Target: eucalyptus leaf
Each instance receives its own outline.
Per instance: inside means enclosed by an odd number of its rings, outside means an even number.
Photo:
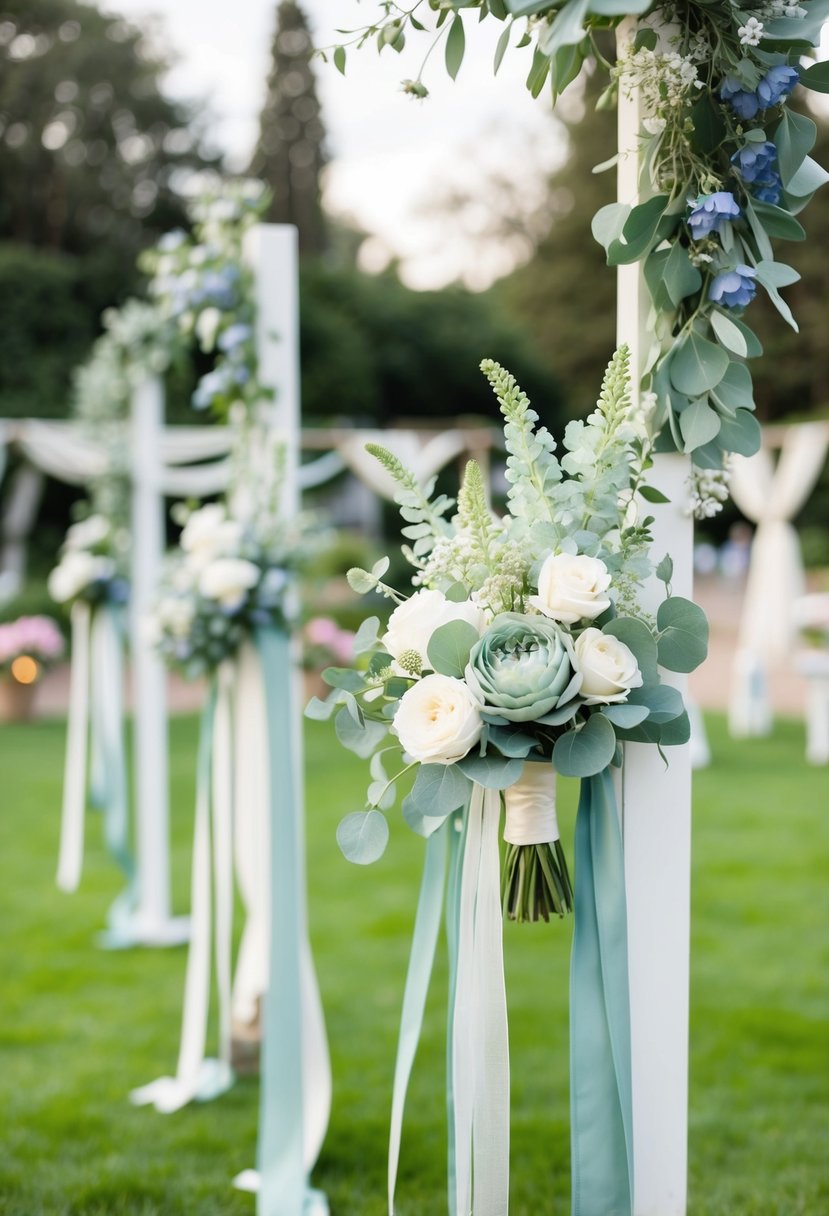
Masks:
[[[751,374],[744,364],[731,361],[724,376],[717,386],[711,392],[711,397],[733,414],[737,409],[754,410],[755,406]]]
[[[627,704],[634,704],[645,709],[650,722],[660,724],[672,720],[682,713],[684,709],[684,704],[681,692],[670,685],[661,682],[654,684],[648,684],[639,689],[632,690]]]
[[[310,699],[304,710],[304,716],[310,720],[319,721],[325,721],[330,719],[339,703],[339,698],[335,694],[323,700],[316,696],[314,696]]]
[[[463,22],[460,13],[456,13],[449,28],[445,49],[445,63],[448,74],[454,80],[457,76],[463,60],[465,51],[465,34]]]
[[[447,816],[441,815],[435,816],[427,815],[414,803],[409,795],[402,802],[402,814],[405,821],[416,834],[427,839],[445,823]]]
[[[372,649],[377,643],[380,622],[378,617],[372,616],[362,621],[355,635],[353,645],[355,654],[362,654]]]
[[[338,826],[336,833],[337,842],[344,856],[354,864],[365,865],[370,864],[379,859],[385,851],[389,836],[388,824],[384,815],[377,809],[351,813],[343,818]]]
[[[428,643],[427,652],[428,661],[433,670],[441,674],[458,678],[462,678],[468,662],[471,649],[479,640],[478,631],[466,621],[456,620],[444,624],[434,631]]]
[[[384,723],[364,718],[362,726],[358,723],[345,707],[337,715],[335,721],[335,728],[337,736],[342,745],[363,759],[367,759],[387,734],[387,728]]]
[[[825,60],[814,64],[805,70],[800,71],[800,84],[807,88],[822,93],[829,93],[829,62]]]
[[[470,781],[456,765],[422,764],[418,768],[415,781],[410,794],[412,801],[424,814],[435,815],[445,815],[467,803],[471,790]]]
[[[748,355],[748,344],[745,336],[739,327],[722,311],[715,309],[710,314],[711,325],[720,343],[729,350],[739,356],[744,357]]]
[[[614,729],[607,717],[603,713],[593,712],[581,729],[569,730],[556,740],[553,751],[553,765],[561,775],[585,778],[602,771],[612,762],[616,747],[616,737]]]
[[[774,140],[777,150],[778,167],[784,186],[787,188],[815,144],[818,128],[813,120],[792,110],[787,105],[783,110],[782,115],[774,136]]]
[[[707,618],[699,606],[684,598],[671,596],[660,605],[657,614],[657,624],[660,634],[657,644],[659,660],[662,666],[673,671],[685,673],[695,670],[706,658],[709,631]]]
[[[746,456],[750,456],[759,451],[762,439],[762,434],[760,426],[754,414],[748,410],[738,409],[733,419],[723,417],[719,438],[724,450]]]
[[[670,360],[670,378],[673,385],[678,391],[691,397],[700,396],[717,385],[727,369],[729,361],[727,353],[718,345],[699,335],[692,330],[685,339],[675,348]]]
[[[520,759],[503,759],[491,756],[468,755],[458,762],[457,766],[466,777],[486,788],[493,789],[504,789],[514,784],[520,777],[523,770],[524,761]]]
[[[666,584],[669,584],[672,577],[674,568],[673,561],[670,555],[666,554],[659,562],[656,566],[654,572],[657,579]]]
[[[648,706],[626,703],[620,703],[602,706],[600,712],[615,726],[631,728],[637,725],[649,717]]]
[[[511,724],[507,726],[501,726],[493,725],[489,727],[488,742],[502,755],[509,758],[525,758],[532,751],[537,748],[537,742],[535,738]]]

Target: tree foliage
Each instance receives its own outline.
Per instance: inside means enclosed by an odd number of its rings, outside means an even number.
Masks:
[[[433,421],[471,414],[498,420],[498,408],[478,370],[482,358],[490,357],[513,367],[553,425],[562,417],[560,392],[532,341],[486,297],[457,288],[434,292],[417,292],[406,288],[392,272],[374,277],[349,268],[317,263],[306,264],[301,277],[301,338],[304,411],[309,418],[349,419],[356,423],[387,425],[394,421]]]
[[[168,65],[138,27],[77,0],[2,0],[0,24],[0,238],[82,256],[104,248],[130,279],[137,251],[149,238],[182,222],[182,209],[175,188],[177,174],[183,169],[206,165],[190,110],[163,97],[159,79]]]
[[[304,255],[320,254],[326,246],[326,227],[320,200],[320,174],[326,162],[323,126],[310,61],[313,47],[303,11],[293,0],[282,0],[277,9],[267,96],[260,118],[259,138],[248,172],[267,183],[273,198],[266,218],[273,222],[294,224],[298,227],[300,252]]]

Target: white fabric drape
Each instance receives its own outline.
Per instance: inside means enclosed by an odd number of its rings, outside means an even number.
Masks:
[[[829,443],[829,423],[817,422],[787,427],[776,467],[767,446],[750,458],[734,456],[731,488],[734,501],[746,517],[757,525],[753,545],[735,662],[730,709],[730,724],[733,735],[765,734],[771,725],[766,676],[768,664],[788,657],[795,631],[794,604],[804,589],[804,573],[797,535],[791,521],[807,500],[823,468]]]
[[[364,484],[387,500],[393,501],[398,488],[397,483],[376,459],[365,450],[365,444],[372,443],[389,448],[414,475],[419,482],[424,482],[466,450],[467,442],[460,430],[449,430],[432,437],[424,443],[418,431],[395,430],[391,433],[384,431],[356,431],[349,435],[344,435],[338,444],[338,451],[348,466]]]

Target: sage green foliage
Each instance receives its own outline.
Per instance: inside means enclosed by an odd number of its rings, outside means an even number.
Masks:
[[[365,450],[372,454],[400,486],[394,498],[407,525],[402,529],[403,535],[414,541],[411,550],[416,558],[421,558],[429,554],[440,536],[449,534],[449,525],[445,518],[446,513],[455,502],[447,496],[442,494],[432,501],[437,478],[433,477],[423,487],[393,453],[380,445],[368,443]]]
[[[230,1188],[232,1174],[255,1163],[258,1086],[246,1079],[215,1103],[193,1105],[170,1117],[128,1105],[127,1090],[175,1067],[186,956],[182,950],[103,952],[93,942],[118,885],[96,815],[88,823],[88,859],[80,892],[68,897],[54,888],[65,723],[55,721],[0,729],[4,813],[0,818],[0,970],[3,975],[0,1030],[0,1213],[9,1216],[252,1216],[252,1199]],[[829,857],[824,770],[803,765],[803,726],[783,720],[769,739],[733,741],[720,714],[708,719],[714,765],[695,775],[692,856],[689,1216],[815,1216],[829,1208],[829,1075],[827,1071],[829,931],[825,881]],[[331,1128],[314,1176],[339,1216],[386,1216],[385,1183],[389,1106],[397,1029],[423,853],[408,827],[395,817],[385,858],[367,875],[344,862],[334,839],[337,821],[363,798],[363,763],[337,747],[329,728],[314,724],[306,729],[310,926],[332,1050],[335,1085]],[[541,1216],[569,1209],[567,1002],[571,920],[541,927],[505,925],[512,1082],[511,1216]],[[441,943],[407,1107],[398,1195],[402,1212],[431,1216],[445,1209],[445,947]],[[173,859],[175,910],[186,911],[193,821],[196,721],[172,720]],[[578,782],[559,781],[559,815],[565,848],[570,858]]]

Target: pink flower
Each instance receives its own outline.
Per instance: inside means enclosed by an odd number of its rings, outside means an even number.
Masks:
[[[340,628],[333,619],[325,617],[317,617],[309,621],[305,628],[305,637],[308,644],[325,648],[329,651],[336,662],[342,665],[350,664],[354,657],[353,643],[355,635],[351,632]]]
[[[20,617],[15,621],[0,625],[0,663],[8,663],[20,654],[30,654],[34,657],[47,661],[59,657],[64,651],[64,640],[57,623],[51,618],[46,616]]]

